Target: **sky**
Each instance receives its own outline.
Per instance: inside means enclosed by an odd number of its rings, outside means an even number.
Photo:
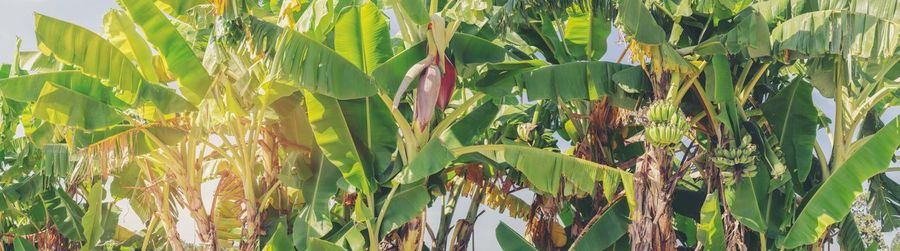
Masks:
[[[97,32],[102,32],[102,17],[109,9],[118,8],[114,0],[0,0],[0,62],[11,62],[14,56],[16,36],[22,38],[22,50],[37,50],[34,32],[34,13],[39,13],[74,23]],[[493,231],[501,220],[520,233],[524,232],[524,222],[499,213],[485,207],[486,212],[476,223],[473,243],[480,250],[500,250]],[[182,210],[178,219],[178,230],[184,241],[195,242],[197,238],[193,221],[186,212]],[[608,49],[602,60],[607,61],[615,61],[624,48],[618,31],[614,29],[612,34],[608,39]],[[119,223],[132,230],[142,229],[143,225],[123,200],[117,204],[124,208]],[[830,117],[834,117],[835,104],[815,91],[813,99],[817,107]],[[440,201],[435,201],[434,206],[428,209],[427,213],[429,225],[437,226],[439,222]],[[201,185],[205,204],[209,206],[216,184],[214,180]],[[462,198],[457,206],[458,210],[454,219],[462,218],[470,201],[466,198]],[[900,108],[894,107],[881,117],[886,122],[900,114]],[[830,141],[824,131],[820,129],[817,139],[823,145],[830,145]],[[532,193],[521,192],[516,195],[528,202],[532,200]],[[894,233],[885,235],[887,243],[894,238]],[[900,179],[900,174],[890,173],[890,177],[895,180]],[[396,24],[392,23],[391,31],[394,35],[398,30]],[[564,142],[560,147],[564,150],[571,146]],[[830,148],[825,148],[826,155],[830,155]],[[891,165],[896,167],[897,163]],[[392,16],[389,10],[388,15]]]

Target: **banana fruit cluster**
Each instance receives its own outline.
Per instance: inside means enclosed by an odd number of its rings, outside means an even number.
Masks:
[[[677,106],[666,100],[653,102],[646,110],[646,117],[649,122],[645,129],[645,139],[652,145],[660,147],[671,147],[681,142],[682,137],[689,131],[690,126],[686,119]]]
[[[726,185],[733,185],[735,182],[737,177],[754,177],[757,173],[756,158],[755,154],[757,149],[755,145],[751,143],[751,139],[749,135],[745,135],[742,140],[743,147],[737,148],[717,149],[712,160],[716,167],[720,169],[721,174]]]

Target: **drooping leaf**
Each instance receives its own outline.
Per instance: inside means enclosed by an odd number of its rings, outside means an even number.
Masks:
[[[869,212],[879,220],[881,221],[882,231],[887,232],[892,231],[900,226],[900,185],[885,174],[880,174],[870,179],[869,192],[870,196],[869,203],[870,203]]]
[[[589,223],[586,230],[578,237],[572,245],[571,250],[579,251],[584,250],[605,250],[613,244],[628,232],[628,226],[630,222],[628,218],[629,212],[627,202],[620,201],[614,204],[595,221]]]
[[[82,251],[88,251],[93,249],[99,242],[104,230],[102,222],[104,216],[111,212],[104,213],[102,201],[105,196],[102,182],[95,182],[88,194],[88,208],[81,220],[81,225],[83,226],[85,238],[85,242],[82,246]]]
[[[626,171],[592,162],[578,158],[527,146],[509,145],[480,145],[451,149],[456,156],[467,153],[477,152],[499,162],[506,162],[524,174],[533,189],[539,192],[553,194],[560,190],[560,179],[565,179],[581,192],[593,192],[596,183],[601,181],[607,175],[618,176],[622,181],[627,197],[633,198],[631,187],[633,183],[632,174]]]
[[[308,110],[308,116],[317,142],[325,156],[340,170],[347,182],[356,187],[363,194],[370,194],[374,189],[373,170],[368,170],[360,159],[357,144],[352,135],[348,125],[348,121],[343,114],[339,101],[329,96],[308,92],[304,92],[306,102]]]
[[[40,73],[10,78],[0,79],[0,91],[4,97],[21,102],[35,102],[40,95],[41,91],[49,81],[70,90],[81,94],[102,103],[117,107],[125,107],[126,103],[115,96],[113,88],[103,85],[100,80],[86,75],[78,71],[56,71],[58,72]]]
[[[507,251],[535,251],[537,250],[533,245],[507,225],[501,221],[495,231],[496,238],[502,250]]]
[[[812,99],[812,86],[804,81],[796,81],[789,86],[783,89],[776,95],[768,99],[761,107],[766,118],[772,126],[783,151],[786,164],[788,170],[793,170],[799,181],[804,181],[809,174],[812,163],[812,153],[816,137],[817,119],[818,113]]]
[[[666,33],[657,23],[649,11],[644,5],[643,1],[637,0],[618,0],[618,18],[617,22],[621,25],[624,33],[632,37],[637,41],[644,44],[653,45],[661,44],[666,42]]]
[[[692,218],[679,214],[674,214],[674,224],[675,230],[684,234],[684,239],[681,241],[688,247],[693,247],[697,245],[697,222]]]
[[[430,22],[429,12],[426,8],[426,1],[422,0],[399,0],[397,2],[404,14],[414,22],[420,25],[424,25]]]
[[[126,56],[111,43],[98,35],[82,27],[40,14],[35,14],[35,32],[41,51],[47,54],[52,53],[55,57],[64,62],[78,67],[80,71],[90,76],[108,80],[108,85],[115,88],[117,96],[128,103],[134,103],[138,96],[143,80],[139,71]]]
[[[304,88],[309,91],[339,99],[353,99],[367,97],[376,93],[376,89],[372,79],[362,70],[330,48],[300,33],[289,30],[284,30],[276,25],[255,19],[251,19],[251,33],[253,37],[252,44],[257,51],[266,55],[266,60],[271,71],[269,76],[277,80],[284,81]]]
[[[742,224],[755,231],[765,233],[767,226],[765,219],[765,204],[760,204],[761,198],[765,202],[764,198],[759,197],[767,193],[768,178],[769,179],[767,171],[760,170],[754,177],[743,179],[732,187],[726,190],[726,202],[729,206],[732,215]]]
[[[750,11],[737,17],[738,22],[737,26],[728,32],[725,36],[725,45],[730,53],[735,53],[743,51],[747,52],[751,58],[767,56],[771,54],[771,44],[769,39],[770,35],[768,25],[764,17],[755,11]]]
[[[21,237],[15,237],[13,240],[13,247],[15,251],[37,251],[32,242],[25,239]]]
[[[781,246],[788,248],[792,248],[815,242],[825,231],[827,227],[841,219],[849,212],[853,201],[862,191],[862,183],[872,177],[887,170],[896,150],[900,145],[900,120],[895,118],[883,128],[873,135],[857,141],[854,152],[839,166],[832,173],[822,184],[799,214],[793,226],[788,232]]]
[[[382,225],[379,233],[383,236],[387,234],[391,231],[400,227],[407,222],[420,215],[432,200],[428,187],[426,187],[426,179],[418,182],[400,185],[395,192],[392,200],[387,209],[383,212],[379,212],[379,214],[384,214]],[[375,203],[378,209],[383,207],[384,199]]]
[[[854,219],[853,219],[852,215],[848,215],[840,224],[840,229],[838,233],[837,239],[838,243],[843,250],[867,250],[863,241],[861,237],[861,234]]]
[[[526,90],[529,100],[552,99],[559,97],[566,101],[579,99],[598,100],[606,96],[617,96],[624,95],[624,91],[620,89],[613,79],[613,74],[635,67],[627,65],[608,62],[590,61],[580,61],[564,64],[547,66],[539,68],[523,75],[521,81]]]
[[[799,56],[848,55],[866,59],[880,60],[894,56],[900,40],[896,39],[900,34],[900,28],[897,23],[867,14],[835,10],[821,10],[796,16],[782,23],[772,31],[773,49],[780,54],[784,54],[784,51],[790,51],[789,58],[798,58]]]
[[[134,0],[122,0],[120,3],[143,32],[147,39],[163,57],[168,70],[177,78],[181,93],[193,104],[197,105],[205,96],[213,80],[203,66],[199,57],[195,54],[190,45],[176,28],[174,24],[150,1]]]
[[[564,41],[571,55],[576,58],[590,60],[599,60],[606,52],[607,38],[611,32],[611,26],[609,22],[603,18],[597,17],[590,13],[580,13],[576,15],[570,15],[566,23],[566,27],[564,33]]]
[[[323,240],[314,238],[310,238],[308,242],[307,250],[326,251],[345,251],[344,247],[339,246],[336,244]]]
[[[279,223],[274,233],[272,233],[272,236],[262,250],[265,251],[294,251],[294,248],[291,243],[290,239],[287,235],[285,227],[283,223]]]
[[[156,2],[167,14],[175,16],[185,14],[189,10],[199,5],[203,4],[207,4],[210,2],[203,0],[160,0]]]
[[[96,131],[84,131],[80,130],[73,132],[73,145],[77,148],[83,148],[94,147],[98,144],[113,142],[128,142],[129,146],[129,151],[135,156],[143,155],[161,147],[156,140],[158,140],[165,145],[173,145],[179,143],[187,134],[186,130],[162,125],[131,126],[121,125],[116,125],[104,130]]]
[[[485,103],[476,108],[458,121],[445,132],[440,138],[445,144],[449,148],[471,145],[477,136],[485,131],[491,124],[499,112],[499,107],[493,102],[485,102]]]
[[[71,126],[87,130],[95,130],[105,128],[120,123],[125,119],[114,108],[69,89],[60,87],[54,84],[50,83],[44,85],[39,98],[35,103],[34,109],[34,116],[54,124]]]
[[[392,155],[396,149],[397,143],[396,133],[397,131],[397,125],[392,118],[388,105],[381,100],[375,97],[368,97],[363,99],[343,100],[339,101],[340,107],[346,120],[352,136],[359,142],[356,146],[365,167],[369,170],[374,170],[376,174],[383,174],[392,160]]]
[[[308,245],[307,239],[316,238],[320,238],[324,236],[332,229],[332,223],[329,217],[329,200],[338,190],[337,184],[340,177],[340,173],[331,163],[320,154],[315,155],[313,162],[317,167],[313,176],[303,182],[303,195],[306,205],[301,211],[294,223],[292,237],[294,246],[299,250],[304,250]]]
[[[195,106],[183,97],[178,94],[174,89],[165,86],[154,84],[145,83],[145,84],[141,86],[141,94],[138,101],[143,104],[150,104],[164,114],[170,114],[180,112],[185,112],[198,110]]]
[[[73,240],[85,240],[84,235],[84,230],[81,221],[84,215],[81,207],[74,201],[62,189],[52,189],[42,194],[43,202],[52,221],[56,226],[61,234],[67,238]]]
[[[156,70],[153,64],[153,57],[151,49],[137,31],[134,23],[122,10],[110,10],[104,17],[104,31],[107,39],[127,57],[132,61],[136,62],[144,78],[151,82],[158,82]]]
[[[451,40],[449,46],[449,51],[453,52],[454,60],[463,64],[495,63],[504,61],[506,53],[506,49],[482,38],[464,33],[456,33]]]
[[[697,233],[698,237],[697,236],[698,241],[702,242],[705,248],[709,250],[725,250],[725,238],[724,229],[718,196],[717,192],[714,192],[707,195],[706,201],[703,204],[701,211],[701,218]]]
[[[431,175],[439,172],[445,168],[455,157],[451,151],[438,139],[433,139],[427,143],[422,148],[403,170],[399,173],[395,179],[398,182],[402,184],[407,184],[419,181]]]
[[[539,60],[527,60],[525,61],[514,61],[499,63],[486,64],[487,71],[483,77],[475,83],[475,89],[492,96],[499,97],[507,96],[513,94],[513,89],[521,79],[522,76],[540,67],[548,65],[546,62]]]

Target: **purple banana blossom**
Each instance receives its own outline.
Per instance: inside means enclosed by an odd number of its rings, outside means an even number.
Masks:
[[[447,107],[455,89],[457,72],[450,60],[445,58],[444,74],[441,76],[441,80],[440,93],[437,100],[437,104],[440,110],[445,110]]]
[[[415,102],[414,118],[418,124],[420,129],[424,130],[433,117],[435,108],[441,91],[441,73],[438,65],[430,65],[425,71],[425,72],[420,78],[419,84],[416,91]]]

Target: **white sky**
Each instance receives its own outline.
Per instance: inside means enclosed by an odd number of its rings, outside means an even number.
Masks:
[[[118,7],[114,0],[0,0],[0,62],[11,62],[15,51],[15,40],[16,36],[22,37],[22,50],[36,50],[36,43],[34,33],[34,20],[33,13],[36,12],[77,24],[97,32],[101,32],[102,17],[110,9]],[[482,207],[488,211],[476,223],[476,229],[473,243],[480,250],[500,250],[494,235],[494,229],[501,220],[517,230],[521,234],[524,230],[524,221],[510,218],[486,208]],[[192,242],[196,240],[195,226],[193,221],[185,211],[179,215],[178,230],[185,241]],[[608,50],[602,61],[614,61],[624,48],[618,41],[618,31],[615,30],[608,40]],[[123,226],[132,229],[142,229],[143,225],[123,201],[118,204],[125,207],[120,222]],[[833,118],[835,106],[833,102],[823,97],[816,91],[814,95],[814,102],[824,113]],[[436,227],[439,221],[440,207],[439,199],[427,212],[429,224]],[[209,204],[211,195],[216,183],[208,183],[202,186],[205,204]],[[458,219],[465,216],[465,211],[469,203],[468,198],[461,198],[455,218]],[[900,109],[893,107],[882,117],[886,122],[900,114]],[[819,131],[818,140],[825,145],[830,145],[828,138],[823,131]],[[517,195],[528,202],[532,199],[530,194],[521,193]],[[893,233],[884,235],[888,244],[893,238]],[[392,23],[391,33],[396,34],[397,26]],[[896,173],[892,173],[890,178],[897,180],[900,176]],[[830,154],[831,149],[825,148],[826,154]],[[566,143],[561,148],[571,147]]]

